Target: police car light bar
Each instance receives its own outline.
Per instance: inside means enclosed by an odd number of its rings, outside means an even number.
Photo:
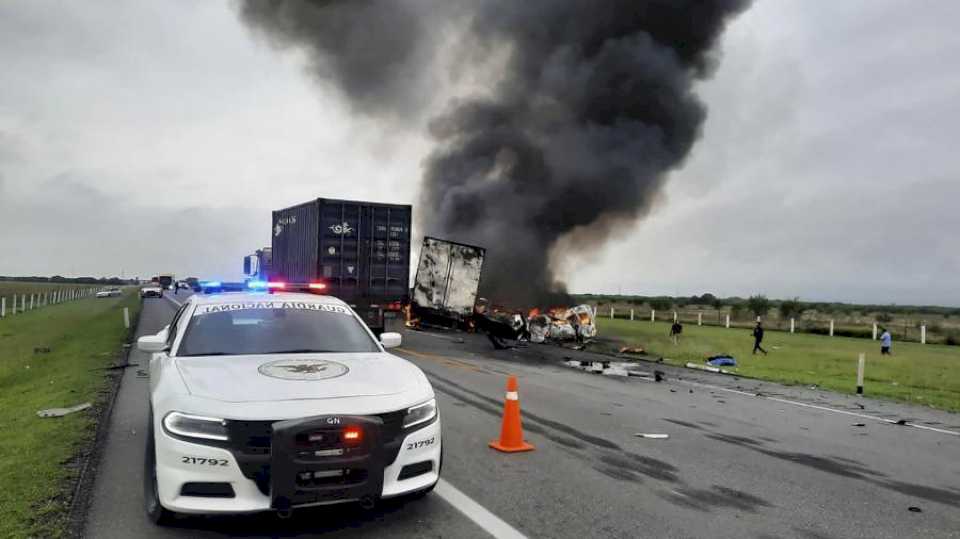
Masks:
[[[327,284],[322,282],[302,283],[290,283],[283,281],[264,281],[257,280],[253,281],[248,281],[246,285],[248,289],[258,291],[273,291],[277,290],[290,291],[319,291],[327,289]]]

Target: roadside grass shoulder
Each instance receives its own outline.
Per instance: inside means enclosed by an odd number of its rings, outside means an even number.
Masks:
[[[0,440],[0,522],[0,537],[57,537],[63,534],[68,500],[61,496],[64,487],[79,471],[70,466],[81,443],[91,439],[95,427],[93,415],[88,411],[57,418],[41,418],[36,415],[37,410],[58,407],[67,407],[89,401],[95,403],[106,381],[103,368],[112,365],[128,333],[123,326],[122,308],[129,307],[133,316],[141,307],[136,291],[130,290],[122,297],[103,299],[93,298],[55,305],[0,320],[0,424],[5,434]],[[50,348],[50,353],[36,353],[37,348]]]
[[[752,355],[753,341],[750,330],[741,328],[725,328],[685,324],[679,345],[674,345],[669,336],[670,323],[644,321],[614,320],[599,318],[598,323],[600,335],[622,342],[625,346],[641,346],[651,355],[664,357],[665,362],[682,365],[688,362],[702,364],[707,357],[720,354],[730,354],[736,358],[739,367],[730,370],[743,375],[790,385],[813,385],[843,393],[855,393],[858,353],[866,352],[865,395],[909,402],[960,413],[960,348],[942,345],[894,342],[892,357],[880,356],[879,341],[860,339],[767,331],[763,343],[770,355]]]

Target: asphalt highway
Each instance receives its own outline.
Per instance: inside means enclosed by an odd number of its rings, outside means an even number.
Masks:
[[[666,381],[601,376],[563,366],[564,359],[586,359],[594,356],[554,346],[534,345],[517,350],[495,351],[481,335],[404,331],[404,345],[395,352],[422,367],[437,391],[443,425],[443,485],[421,501],[383,504],[370,512],[348,505],[298,511],[286,521],[269,514],[229,517],[184,517],[169,527],[154,527],[142,512],[142,465],[147,406],[146,356],[134,351],[123,379],[110,422],[85,527],[86,537],[491,537],[801,537],[805,538],[960,537],[960,436],[950,434],[960,422],[955,415],[929,412],[910,407],[820,395],[802,395],[769,383],[747,387],[706,375],[689,375],[665,368]],[[506,378],[517,374],[526,439],[537,448],[532,453],[500,454],[486,445],[499,433]],[[137,335],[154,334],[169,322],[177,305],[166,298],[145,300]],[[899,416],[939,428],[927,430],[872,419]],[[637,433],[668,434],[666,439],[637,438]],[[754,393],[781,395],[777,400],[754,397]]]

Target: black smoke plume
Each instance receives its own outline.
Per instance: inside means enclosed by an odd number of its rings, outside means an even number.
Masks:
[[[483,96],[457,96],[428,127],[437,146],[427,160],[418,214],[425,233],[487,247],[489,259],[484,269],[483,295],[514,305],[550,303],[566,292],[552,268],[567,255],[599,247],[619,228],[627,228],[646,213],[669,172],[682,163],[699,135],[707,111],[692,91],[693,83],[710,75],[716,59],[713,47],[729,19],[747,6],[748,0],[550,0],[406,1],[391,0],[249,1],[242,4],[243,19],[283,44],[303,46],[311,53],[318,74],[332,78],[368,114],[393,114],[408,109],[424,83],[439,68],[431,62],[430,48],[440,28],[455,27],[464,32],[460,47],[471,49],[459,58],[485,58],[504,51],[505,63]]]

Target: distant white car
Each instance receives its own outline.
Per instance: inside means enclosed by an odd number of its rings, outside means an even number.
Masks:
[[[334,297],[297,293],[240,292],[189,296],[164,331],[138,339],[138,349],[152,354],[149,364],[150,395],[144,481],[146,510],[152,521],[161,525],[176,513],[211,514],[277,511],[282,517],[299,507],[355,502],[370,508],[380,498],[425,495],[438,483],[441,461],[441,427],[434,390],[422,371],[415,365],[384,350],[401,344],[399,333],[383,333],[379,341],[349,305]]]
[[[96,298],[102,298],[117,297],[122,295],[122,291],[117,288],[112,288],[106,290],[100,291],[96,293]]]
[[[163,288],[158,284],[150,284],[141,288],[140,293],[140,298],[155,297],[163,297]]]

